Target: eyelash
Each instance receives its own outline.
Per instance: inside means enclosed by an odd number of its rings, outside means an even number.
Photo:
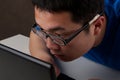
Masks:
[[[55,33],[45,32],[48,34],[56,35],[62,38],[67,38],[70,34],[67,33],[63,34]]]
[[[54,34],[62,38],[66,38],[71,34],[61,34],[63,35],[56,33]]]
[[[63,37],[63,35],[56,33],[54,34],[58,36],[60,37]]]

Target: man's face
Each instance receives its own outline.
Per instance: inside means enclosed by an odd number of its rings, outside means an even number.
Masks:
[[[71,15],[67,12],[55,13],[51,13],[46,11],[42,11],[39,9],[35,7],[35,19],[37,24],[40,25],[43,30],[49,34],[50,33],[60,35],[64,37],[65,38],[69,37],[72,34],[77,30],[82,27],[82,24],[78,24],[73,22],[71,19]],[[70,61],[75,59],[81,56],[91,49],[93,47],[95,40],[94,36],[91,31],[87,32],[85,31],[83,31],[79,34],[65,46],[60,46],[57,44],[53,43],[51,39],[49,38],[48,38],[45,40],[47,48],[51,50],[49,51],[56,57],[64,61]]]

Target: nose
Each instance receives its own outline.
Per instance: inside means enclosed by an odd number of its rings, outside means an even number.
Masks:
[[[53,40],[48,37],[46,40],[46,44],[47,48],[51,49],[52,50],[59,50],[60,48],[60,46],[56,44],[52,41]]]

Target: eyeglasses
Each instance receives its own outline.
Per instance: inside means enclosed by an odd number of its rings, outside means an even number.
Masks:
[[[32,28],[32,31],[38,35],[40,37],[44,39],[47,39],[48,37],[56,44],[60,45],[61,46],[65,46],[66,45],[73,39],[81,32],[89,27],[89,25],[90,25],[100,17],[103,13],[103,10],[101,13],[96,15],[93,19],[86,24],[81,27],[81,28],[76,31],[71,35],[70,34],[69,38],[65,39],[64,38],[60,36],[55,34],[50,34],[49,32],[49,34],[44,31],[40,26],[35,23]]]

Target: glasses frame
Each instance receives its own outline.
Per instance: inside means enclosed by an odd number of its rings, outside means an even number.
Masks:
[[[81,32],[86,29],[95,21],[102,15],[103,15],[104,11],[101,11],[101,13],[97,14],[94,18],[84,25],[79,29],[76,31],[74,31],[76,32],[71,35],[66,39],[65,39],[61,37],[56,35],[57,36],[54,36],[50,34],[48,34],[45,32],[43,30],[40,26],[35,23],[32,27],[32,31],[40,37],[40,33],[42,33],[42,36],[44,34],[43,38],[44,36],[46,38],[51,37],[49,38],[53,40],[52,41],[56,44],[60,45],[61,46],[65,46],[72,40]],[[58,43],[58,42],[53,39],[56,39],[52,37],[55,37],[62,41],[62,43]],[[39,27],[39,30],[36,28]]]

